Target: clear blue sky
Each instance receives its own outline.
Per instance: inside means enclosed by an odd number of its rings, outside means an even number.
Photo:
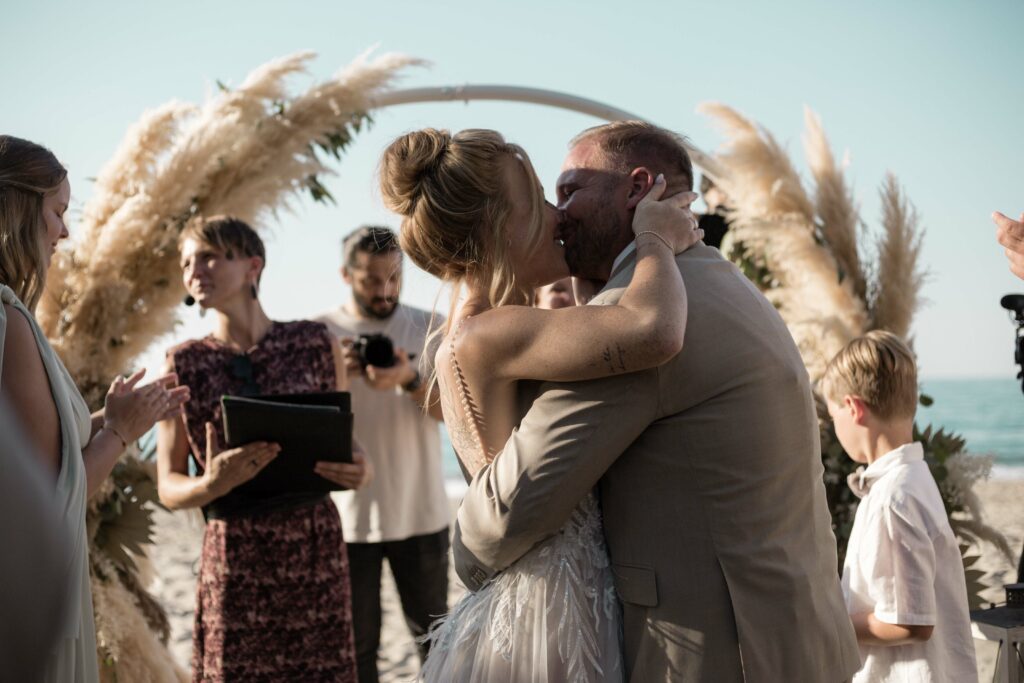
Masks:
[[[214,88],[215,79],[238,85],[249,70],[270,59],[302,49],[318,51],[311,78],[296,80],[296,89],[328,76],[370,45],[428,59],[434,66],[409,72],[402,86],[496,83],[551,88],[607,102],[688,134],[705,151],[715,148],[721,139],[694,107],[703,100],[721,100],[766,125],[804,166],[800,139],[804,104],[818,111],[838,155],[849,149],[855,195],[870,226],[879,224],[877,189],[887,169],[897,174],[928,227],[924,255],[931,275],[924,293],[931,302],[916,318],[916,344],[925,377],[1012,376],[1012,328],[998,304],[1000,295],[1024,288],[1008,271],[988,215],[994,208],[1015,216],[1024,210],[1024,2],[877,2],[841,3],[539,2],[203,2],[170,3],[86,2],[6,2],[0,27],[0,130],[49,145],[71,169],[73,197],[79,208],[92,194],[89,180],[112,153],[127,127],[146,109],[174,98],[200,103]],[[298,318],[340,304],[347,294],[337,275],[339,236],[364,221],[396,223],[381,207],[373,175],[381,149],[396,135],[419,126],[496,128],[526,147],[550,193],[568,139],[595,119],[531,105],[477,103],[403,106],[379,112],[373,131],[359,138],[329,183],[340,204],[328,208],[306,201],[272,227],[263,298],[272,317]],[[409,273],[405,298],[426,307],[432,306],[438,285],[422,274]],[[188,309],[178,336],[194,336],[209,326]]]

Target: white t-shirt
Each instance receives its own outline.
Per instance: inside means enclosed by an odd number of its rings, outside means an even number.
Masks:
[[[920,442],[903,445],[850,476],[850,487],[861,498],[851,533],[841,582],[849,614],[872,612],[879,621],[892,624],[935,626],[929,641],[891,647],[860,644],[863,666],[854,677],[854,682],[909,681],[947,681],[959,683],[977,681],[974,644],[972,640],[966,585],[961,555],[937,487],[924,458]]]
[[[369,485],[357,491],[334,492],[332,496],[340,511],[344,535],[347,542],[380,542],[401,540],[414,536],[435,533],[446,528],[449,522],[448,500],[445,490],[438,422],[429,416],[408,396],[396,391],[382,391],[369,388],[361,378],[352,378],[351,388],[355,436],[366,450],[375,470],[375,477]],[[422,355],[431,313],[399,304],[392,316],[384,320],[356,318],[341,308],[320,315],[314,320],[325,323],[334,335],[340,338],[375,333],[385,334],[398,346],[415,355],[424,379],[429,375]]]

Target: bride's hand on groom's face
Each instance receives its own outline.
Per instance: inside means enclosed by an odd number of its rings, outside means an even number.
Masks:
[[[653,232],[665,240],[675,253],[681,253],[701,240],[704,232],[699,229],[697,220],[690,208],[692,203],[698,196],[696,192],[686,191],[663,197],[666,186],[664,177],[660,175],[645,197],[637,204],[633,220],[633,232]]]

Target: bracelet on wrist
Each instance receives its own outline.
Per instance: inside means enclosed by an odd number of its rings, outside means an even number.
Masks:
[[[115,428],[109,423],[104,423],[103,429],[111,433],[117,437],[122,443],[122,449],[126,449],[128,446],[128,440]]]
[[[637,239],[643,235],[650,235],[656,238],[670,250],[674,253],[676,251],[672,246],[663,236],[656,232],[651,230],[645,230],[635,233],[635,239]]]

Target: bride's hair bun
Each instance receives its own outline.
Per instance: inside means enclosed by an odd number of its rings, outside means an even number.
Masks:
[[[452,137],[449,131],[427,128],[401,136],[390,145],[383,156],[381,171],[381,187],[385,205],[391,210],[403,216],[411,216],[424,192],[424,183],[430,181],[428,176],[439,168],[448,152]]]
[[[497,131],[482,129],[467,129],[453,135],[447,131],[428,128],[406,134],[394,140],[383,154],[380,170],[381,193],[387,208],[403,216],[400,237],[401,250],[421,269],[445,281],[458,281],[471,274],[489,281],[495,305],[517,299],[528,300],[515,280],[509,249],[511,242],[507,225],[515,202],[528,202],[531,223],[530,240],[539,234],[544,201],[534,172],[523,149],[507,142]],[[511,197],[507,171],[509,159],[516,159],[526,173],[528,197]]]

